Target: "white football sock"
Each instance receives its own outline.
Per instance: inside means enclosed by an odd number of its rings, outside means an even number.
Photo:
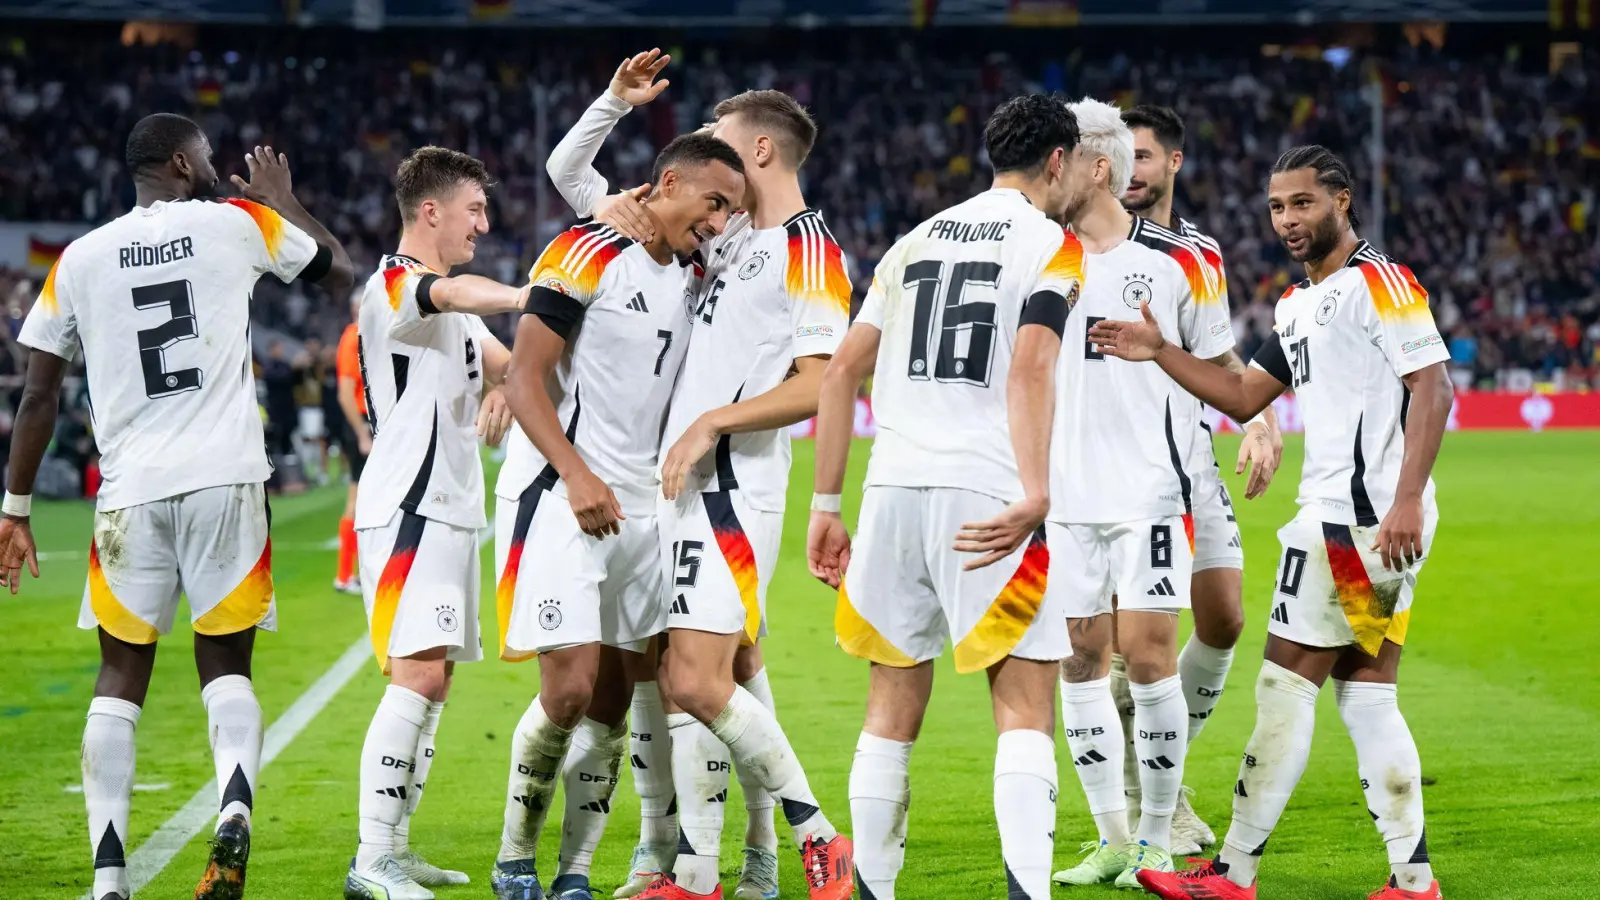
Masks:
[[[1061,693],[1062,721],[1074,767],[1102,840],[1114,846],[1122,846],[1130,841],[1127,819],[1127,802],[1123,787],[1125,740],[1108,677],[1080,683],[1063,681]]]
[[[1191,635],[1179,654],[1178,669],[1188,713],[1188,741],[1192,743],[1201,732],[1222,696],[1234,653],[1233,649],[1216,649],[1204,643],[1195,635]]]
[[[1404,891],[1426,891],[1434,880],[1425,837],[1420,758],[1411,732],[1397,705],[1396,685],[1334,680],[1334,690],[1341,715],[1356,750],[1359,771],[1371,816],[1386,845],[1394,884]]]
[[[994,777],[994,805],[1011,900],[1049,900],[1057,789],[1056,764],[1052,737],[1042,732],[1022,729],[1003,732],[998,736]]]
[[[748,766],[735,766],[735,773],[741,786],[747,812],[747,830],[745,840],[745,847],[760,848],[775,853],[779,844],[774,822],[775,803],[771,795],[765,791],[759,780],[749,772]],[[767,670],[763,668],[740,686],[749,691],[766,709],[775,713],[775,706],[770,687]]]
[[[746,690],[736,686],[727,706],[709,725],[710,731],[728,746],[731,756],[760,779],[763,787],[781,802],[796,843],[803,847],[806,840],[812,838],[825,842],[835,837],[837,832],[821,811],[797,757],[775,716]]]
[[[894,900],[896,879],[904,864],[908,809],[910,797],[908,767],[912,745],[872,735],[863,731],[859,737],[848,783],[856,869],[864,890],[877,900]]]
[[[518,722],[513,737],[501,847],[496,860],[502,862],[535,858],[538,843],[556,787],[556,781],[575,730],[562,727],[549,720],[537,695]]]
[[[586,884],[595,849],[603,836],[611,809],[611,801],[617,782],[622,758],[627,749],[628,731],[624,723],[613,728],[586,717],[579,724],[574,734],[562,770],[565,807],[557,876],[581,876]],[[552,890],[558,891],[564,888],[552,884]]]
[[[393,852],[394,830],[403,816],[413,778],[416,750],[429,703],[424,697],[404,687],[389,684],[374,714],[362,748],[359,779],[360,794],[358,804],[360,841],[356,862],[357,869],[369,868],[379,857]]]
[[[1233,819],[1217,859],[1228,867],[1226,876],[1240,886],[1253,885],[1266,844],[1306,766],[1314,734],[1317,686],[1299,675],[1266,660],[1256,683],[1257,722],[1246,748],[1235,790]]]
[[[1123,749],[1123,774],[1122,783],[1127,811],[1127,818],[1131,820],[1139,808],[1140,798],[1140,787],[1138,755],[1135,744],[1136,729],[1134,724],[1135,706],[1129,686],[1125,657],[1113,652],[1109,678],[1109,684],[1124,738]]]
[[[142,710],[138,705],[113,697],[94,697],[89,706],[81,750],[82,777],[94,871],[93,897],[97,900],[110,892],[126,898],[129,894],[125,852],[135,769],[135,730]]]
[[[247,826],[251,823],[254,795],[259,771],[262,743],[262,713],[250,679],[241,675],[225,675],[214,679],[202,689],[201,696],[208,715],[209,733],[219,794],[218,824],[235,815],[243,815]]]
[[[712,892],[719,883],[718,868],[721,835],[725,814],[730,764],[729,749],[704,725],[686,713],[668,714],[672,753],[672,769],[678,806],[679,839],[673,872],[679,885],[690,891],[703,894]]]
[[[1186,710],[1181,683],[1176,675],[1151,684],[1130,683],[1130,690],[1136,705],[1135,719],[1136,743],[1141,770],[1141,813],[1136,839],[1163,849],[1170,848],[1170,826],[1181,788],[1187,742]]]
[[[635,789],[640,798],[640,843],[670,849],[678,839],[672,777],[670,735],[658,685],[653,681],[635,683],[630,714],[630,746],[632,771]]]
[[[394,831],[394,854],[402,855],[409,851],[409,827],[412,818],[420,804],[435,754],[436,736],[445,701],[430,701],[425,716],[416,752],[413,780],[402,819]]]

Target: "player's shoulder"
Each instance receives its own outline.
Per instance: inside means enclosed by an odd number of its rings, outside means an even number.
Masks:
[[[1176,230],[1180,235],[1189,239],[1199,246],[1202,250],[1209,251],[1220,257],[1221,253],[1221,245],[1216,239],[1202,231],[1193,221],[1175,215]]]
[[[848,313],[852,288],[842,249],[827,227],[820,211],[808,208],[793,216],[784,223],[786,246],[785,288],[790,297],[820,301],[825,299],[839,305]]]
[[[1179,230],[1170,229],[1145,218],[1135,216],[1130,238],[1133,242],[1172,258],[1182,264],[1186,264],[1191,261],[1202,262],[1204,258],[1201,245],[1192,237],[1184,234]]]
[[[1420,305],[1426,308],[1428,295],[1410,268],[1381,252],[1364,240],[1358,244],[1345,269],[1360,274],[1358,286],[1363,287],[1380,313],[1403,310]]]
[[[569,277],[583,277],[597,284],[600,277],[624,252],[635,245],[634,241],[612,228],[599,222],[589,222],[576,225],[564,231],[551,242],[534,265],[530,278],[536,278],[542,270],[552,278],[558,273]]]

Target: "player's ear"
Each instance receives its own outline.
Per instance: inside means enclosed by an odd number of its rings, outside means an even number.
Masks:
[[[757,167],[764,167],[774,160],[776,151],[771,137],[767,135],[760,135],[755,139],[754,156]]]
[[[194,170],[186,152],[179,150],[173,153],[171,163],[178,173],[181,176],[186,180],[191,180]]]
[[[1184,155],[1183,150],[1179,149],[1171,152],[1169,159],[1169,171],[1175,174],[1181,171],[1184,160]]]
[[[652,193],[658,193],[665,197],[669,197],[673,195],[677,189],[679,180],[677,171],[673,169],[669,168],[663,172],[655,189]]]

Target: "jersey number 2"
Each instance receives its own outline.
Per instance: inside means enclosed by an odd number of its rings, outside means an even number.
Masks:
[[[916,289],[912,339],[908,375],[911,380],[926,380],[930,377],[929,366],[930,343],[934,343],[936,355],[931,375],[934,380],[944,382],[962,382],[982,387],[989,386],[997,307],[993,302],[963,301],[969,284],[995,288],[1001,278],[1001,265],[987,261],[961,261],[953,264],[946,285],[943,260],[926,260],[906,266],[903,287]],[[959,338],[964,331],[967,337],[965,355],[958,355]],[[934,304],[943,294],[943,299],[936,311]]]
[[[158,398],[200,389],[203,378],[200,368],[166,370],[164,352],[180,341],[191,340],[198,336],[190,281],[181,280],[133,288],[132,295],[135,308],[144,309],[161,306],[169,307],[170,318],[161,325],[136,332],[145,387],[148,398]]]

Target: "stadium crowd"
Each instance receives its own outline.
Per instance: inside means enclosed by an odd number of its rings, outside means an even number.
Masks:
[[[1600,61],[1592,50],[1551,70],[1544,55],[1503,43],[1492,52],[1444,52],[1399,42],[1368,54],[1281,49],[1182,51],[1174,40],[1138,56],[1092,49],[1122,42],[955,41],[947,33],[852,32],[668,46],[672,86],[660,100],[627,117],[597,164],[624,187],[645,182],[656,147],[705,119],[714,100],[749,87],[780,87],[808,105],[822,126],[805,187],[848,253],[859,295],[879,257],[901,231],[987,182],[980,136],[985,117],[1004,96],[1037,89],[1175,106],[1190,126],[1176,208],[1223,242],[1236,327],[1247,356],[1271,326],[1273,305],[1295,273],[1269,225],[1260,195],[1273,158],[1291,143],[1323,143],[1345,154],[1359,184],[1370,185],[1371,90],[1383,92],[1384,210],[1369,210],[1365,189],[1355,200],[1369,233],[1381,215],[1383,249],[1417,271],[1449,340],[1459,386],[1496,387],[1513,373],[1570,387],[1600,386]],[[299,195],[344,241],[359,267],[371,267],[399,233],[388,180],[401,156],[430,141],[483,157],[500,183],[475,270],[511,282],[571,216],[553,191],[541,191],[543,155],[605,84],[622,53],[653,40],[607,34],[298,32],[207,28],[194,47],[122,45],[114,33],[31,31],[0,46],[0,220],[102,222],[129,209],[133,194],[121,164],[120,136],[145,112],[168,109],[194,115],[211,134],[220,171],[232,172],[246,147],[268,141],[289,153]],[[278,351],[259,345],[269,417],[290,416],[291,381],[303,405],[315,405],[330,346],[347,320],[345,304],[263,280],[257,304],[258,326],[295,343]],[[0,272],[8,319],[0,378],[21,373],[13,338],[37,285],[21,272]],[[972,43],[1012,48],[1004,53],[974,53]]]

